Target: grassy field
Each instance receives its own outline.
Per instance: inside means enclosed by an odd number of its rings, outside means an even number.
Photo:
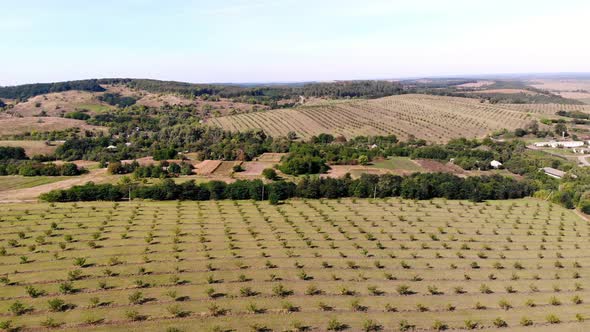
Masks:
[[[423,169],[418,164],[414,162],[408,157],[389,157],[389,158],[379,161],[374,162],[372,166],[377,168],[390,169],[398,169],[410,171],[419,171]]]
[[[117,331],[297,330],[339,328],[375,330],[378,326],[385,330],[461,328],[491,328],[507,325],[512,331],[526,324],[530,330],[568,329],[583,331],[590,326],[578,321],[588,317],[590,259],[588,252],[588,225],[571,212],[545,202],[532,199],[481,203],[437,200],[427,201],[345,199],[341,200],[291,200],[279,206],[250,201],[167,202],[98,202],[71,204],[8,204],[0,206],[0,238],[2,275],[0,293],[0,322],[11,321],[12,326],[28,329],[53,326],[68,330]]]
[[[0,146],[21,147],[25,149],[27,156],[32,157],[36,155],[43,154],[50,154],[54,153],[57,148],[61,143],[57,142],[53,142],[49,145],[44,142],[46,141],[21,140],[0,140]]]
[[[35,187],[41,185],[62,181],[65,179],[69,179],[71,177],[47,176],[36,176],[32,177],[14,176],[0,176],[0,191],[4,191],[11,190]]]
[[[0,137],[33,132],[48,132],[58,130],[64,130],[70,128],[78,128],[82,131],[86,130],[91,131],[104,131],[105,127],[94,126],[86,124],[86,122],[79,120],[55,117],[23,117],[21,118],[0,118]]]
[[[102,113],[108,111],[112,109],[113,108],[107,105],[90,103],[81,103],[83,104],[78,104],[75,106],[79,109],[83,110],[87,110],[93,113]]]

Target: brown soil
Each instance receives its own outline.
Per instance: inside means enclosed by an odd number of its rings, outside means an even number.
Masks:
[[[201,175],[210,175],[220,166],[222,162],[218,160],[205,160],[195,165],[195,170],[196,174]]]

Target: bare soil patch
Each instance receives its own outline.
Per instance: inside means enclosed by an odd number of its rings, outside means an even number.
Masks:
[[[210,175],[220,166],[222,162],[218,160],[205,160],[195,165],[195,170],[196,174],[201,175]]]
[[[255,158],[255,161],[278,163],[279,163],[283,157],[287,155],[287,153],[264,153],[259,156],[260,157]]]
[[[245,170],[244,171],[239,173],[240,175],[249,176],[259,176],[261,175],[263,170],[267,168],[272,168],[274,164],[274,163],[255,161],[251,162],[244,162],[242,165]]]

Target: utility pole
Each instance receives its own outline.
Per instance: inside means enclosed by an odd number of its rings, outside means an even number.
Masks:
[[[262,183],[262,193],[261,200],[264,200],[264,183]]]
[[[376,191],[377,187],[376,189],[376,183],[374,187],[374,192],[373,199],[377,198],[376,197]]]

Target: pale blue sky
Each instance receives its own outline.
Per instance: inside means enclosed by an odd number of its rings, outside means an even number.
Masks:
[[[2,47],[0,54],[0,85],[102,77],[136,77],[198,82],[252,82],[387,78],[493,73],[554,72],[590,72],[590,44],[587,39],[590,28],[590,0],[496,0],[492,1],[474,0],[367,0],[363,1],[339,0],[221,0],[215,1],[141,0],[0,0],[0,32]]]

